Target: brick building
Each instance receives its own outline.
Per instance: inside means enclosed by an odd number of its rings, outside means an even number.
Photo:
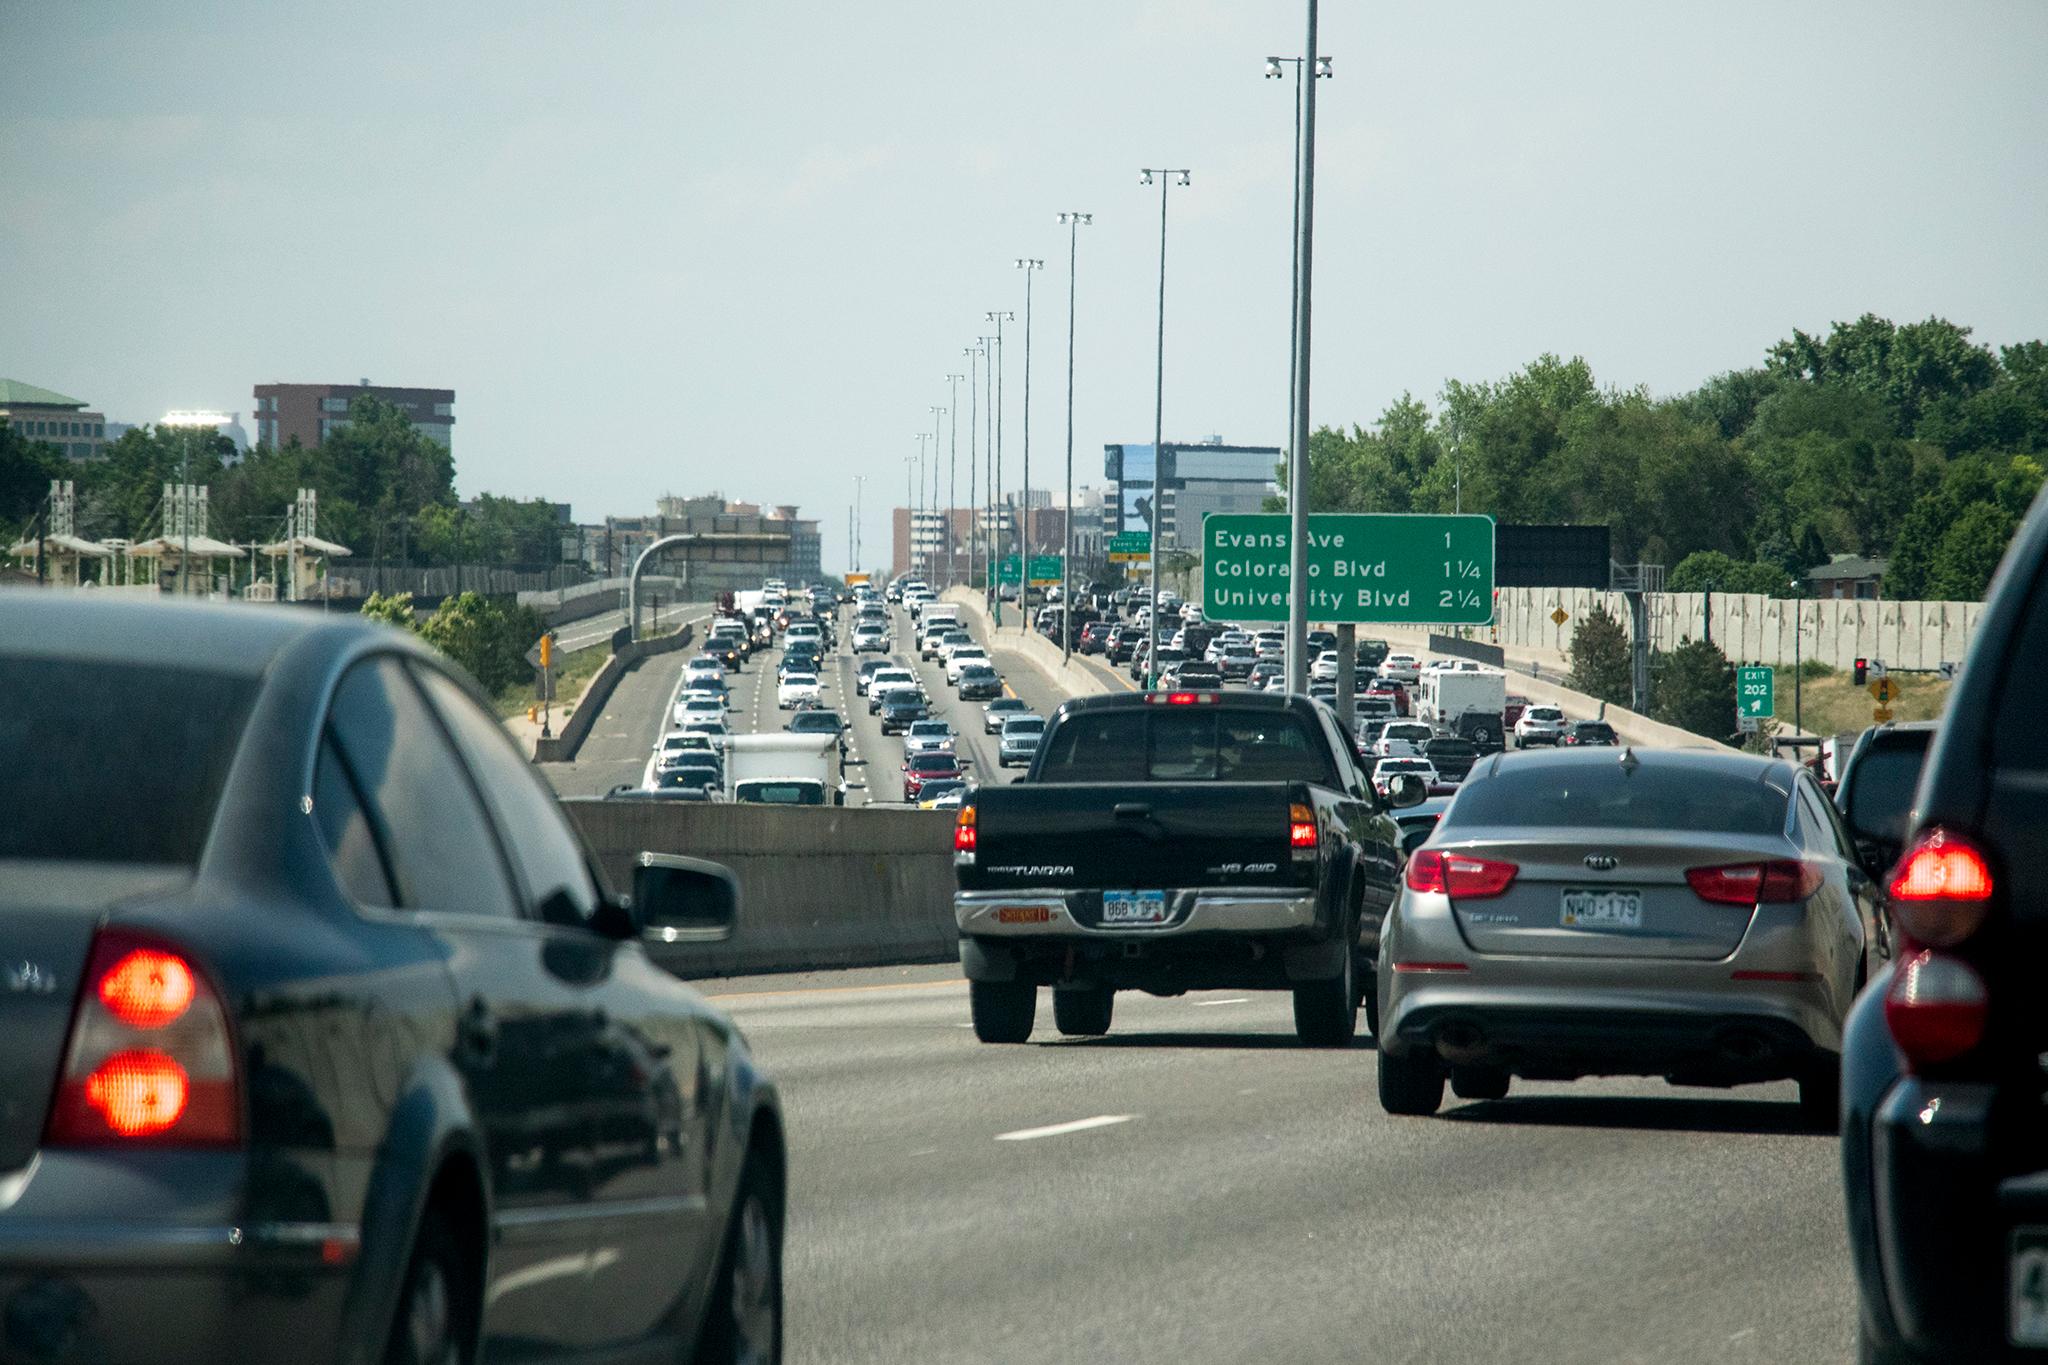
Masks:
[[[255,385],[254,391],[257,442],[275,449],[295,437],[304,447],[316,447],[333,431],[347,424],[350,402],[358,396],[373,396],[403,411],[420,432],[447,448],[452,448],[454,390],[381,386],[364,379],[353,385],[276,383]]]

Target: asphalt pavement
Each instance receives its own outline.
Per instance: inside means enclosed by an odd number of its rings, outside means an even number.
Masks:
[[[1783,1084],[1714,1092],[1629,1080],[1520,1085],[1502,1102],[1447,1101],[1436,1119],[1389,1118],[1377,1107],[1371,1039],[1339,1052],[1298,1046],[1285,994],[1217,991],[1168,1000],[1119,993],[1114,1031],[1104,1040],[1061,1040],[1044,991],[1032,1043],[1004,1048],[975,1042],[957,969],[941,965],[707,982],[783,1087],[791,1147],[791,1209],[786,1260],[790,1362],[1488,1362],[1845,1362],[1852,1356],[1854,1297],[1840,1207],[1836,1140],[1797,1131],[1794,1087]]]

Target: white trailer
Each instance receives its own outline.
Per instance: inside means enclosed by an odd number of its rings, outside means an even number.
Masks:
[[[838,737],[828,734],[781,734],[737,735],[727,740],[724,751],[726,795],[733,801],[801,805],[844,805],[846,791],[864,789],[864,785],[845,781]]]
[[[1416,717],[1430,725],[1436,734],[1465,736],[1485,745],[1499,743],[1504,735],[1504,717],[1506,702],[1506,676],[1498,670],[1434,669],[1420,673]],[[1490,732],[1483,738],[1476,732],[1482,725]]]

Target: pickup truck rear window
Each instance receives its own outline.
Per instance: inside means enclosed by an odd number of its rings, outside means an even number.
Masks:
[[[1038,783],[1224,780],[1228,781],[1306,781],[1329,785],[1332,779],[1328,757],[1304,725],[1292,712],[1205,706],[1074,714],[1055,725],[1034,777]]]

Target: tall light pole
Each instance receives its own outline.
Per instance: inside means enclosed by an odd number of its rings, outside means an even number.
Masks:
[[[914,573],[916,569],[917,551],[916,530],[918,517],[924,515],[924,500],[925,492],[924,477],[926,442],[932,439],[932,433],[921,431],[915,434],[919,444],[916,465],[915,498],[919,508],[912,520],[911,565]]]
[[[1288,630],[1285,643],[1284,686],[1288,692],[1305,691],[1306,676],[1309,478],[1312,264],[1316,80],[1303,83],[1299,129],[1296,247],[1294,405],[1289,466],[1290,561]],[[1317,0],[1307,0],[1304,60],[1315,60],[1318,52]]]
[[[1015,268],[1025,271],[1026,287],[1023,422],[1022,499],[1021,513],[1022,539],[1021,554],[1025,563],[1024,579],[1020,586],[1020,605],[1028,600],[1028,561],[1034,550],[1033,523],[1029,478],[1031,394],[1032,308],[1032,282],[1035,272],[1044,269],[1044,260],[1035,258],[1017,258]]]
[[[946,582],[949,587],[957,584],[957,565],[956,542],[953,530],[952,516],[958,505],[957,492],[957,436],[958,432],[957,387],[966,377],[949,372],[945,377],[949,383],[949,421],[948,487],[944,519],[944,533],[947,550]]]
[[[1294,67],[1294,146],[1292,200],[1293,217],[1290,235],[1291,269],[1289,300],[1290,310],[1289,340],[1290,360],[1287,400],[1288,420],[1284,428],[1291,436],[1294,393],[1298,355],[1296,348],[1294,309],[1299,290],[1300,156],[1303,58],[1270,56],[1266,60],[1265,75],[1266,79],[1278,79],[1284,74],[1283,67]],[[1318,79],[1333,75],[1329,57],[1321,57],[1316,61],[1315,74]]]
[[[860,571],[862,563],[861,544],[862,494],[866,476],[862,475],[854,475],[856,490],[854,540],[852,550],[854,572]]]
[[[1143,168],[1140,185],[1151,185],[1156,178],[1161,190],[1160,243],[1156,348],[1154,468],[1151,503],[1152,511],[1148,524],[1151,553],[1148,598],[1148,646],[1146,672],[1147,691],[1155,685],[1159,672],[1157,657],[1159,641],[1158,579],[1163,557],[1163,548],[1159,531],[1161,450],[1163,445],[1163,398],[1164,308],[1166,277],[1166,242],[1168,190],[1178,176],[1178,184],[1184,188],[1191,183],[1191,171],[1185,168]]]
[[[1092,214],[1064,210],[1057,215],[1059,223],[1070,227],[1069,296],[1069,320],[1067,358],[1066,436],[1065,441],[1064,540],[1062,564],[1062,632],[1063,662],[1071,661],[1073,611],[1072,566],[1074,551],[1073,469],[1074,326],[1078,226],[1092,223]]]
[[[906,578],[915,575],[915,518],[917,456],[907,454],[904,458],[906,469],[906,559],[903,573]]]
[[[931,498],[927,505],[927,521],[939,509],[940,464],[938,458],[940,444],[941,420],[949,410],[941,405],[932,405],[927,409],[933,417],[934,424],[931,436]],[[933,546],[930,569],[933,579],[939,579],[937,547]]]
[[[970,514],[968,545],[968,579],[971,586],[975,576],[976,553],[981,534],[980,504],[978,500],[977,453],[980,422],[980,380],[979,359],[986,354],[985,338],[977,338],[977,344],[963,349],[963,354],[970,359],[970,490],[968,507]]]
[[[1002,507],[1001,473],[1003,399],[1003,324],[1015,318],[1014,311],[997,310],[986,313],[986,320],[995,323],[993,370],[995,383],[993,461],[990,489],[997,516],[994,532],[995,550],[999,578],[1002,559],[1003,534],[1007,527],[1008,518]],[[998,628],[1002,623],[1002,598],[998,584],[993,603],[993,623]],[[1020,611],[1022,606],[1023,595],[1020,589]]]

